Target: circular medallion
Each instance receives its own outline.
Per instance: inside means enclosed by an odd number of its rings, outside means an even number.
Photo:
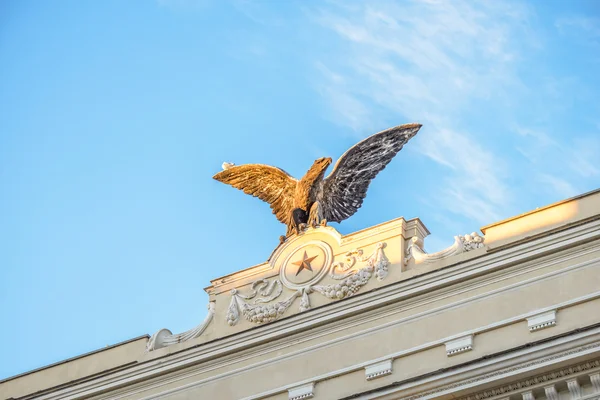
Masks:
[[[285,286],[291,289],[298,289],[317,282],[326,274],[331,262],[332,256],[331,248],[325,243],[321,241],[312,241],[306,243],[292,252],[287,256],[280,269],[280,277]]]

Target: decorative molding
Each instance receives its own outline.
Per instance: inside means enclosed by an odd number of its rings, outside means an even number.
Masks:
[[[454,243],[447,248],[437,252],[429,254],[425,252],[422,238],[416,237],[416,236],[410,239],[410,243],[406,250],[406,256],[404,260],[404,264],[407,265],[410,260],[414,259],[416,263],[432,263],[448,257],[484,247],[485,236],[474,232],[470,234],[454,236]]]
[[[593,373],[595,374],[590,374],[589,377],[595,393],[600,393],[600,373]]]
[[[304,285],[294,285],[300,288],[285,300],[270,304],[256,305],[256,303],[266,303],[275,299],[282,293],[282,282],[276,279],[270,283],[265,278],[252,282],[250,294],[242,294],[236,289],[231,290],[231,300],[226,317],[227,324],[231,326],[236,325],[239,321],[241,313],[247,321],[254,323],[261,324],[272,322],[282,316],[298,297],[302,297],[299,309],[301,313],[310,309],[309,294],[316,292],[330,299],[339,300],[349,297],[358,292],[360,288],[368,283],[372,276],[376,276],[379,281],[387,277],[389,261],[382,249],[387,245],[381,242],[376,244],[375,249],[369,257],[362,257],[363,250],[353,250],[346,254],[346,264],[342,262],[330,264],[328,260],[321,276],[330,270],[329,275],[335,279],[344,279],[336,284],[310,286],[310,282]],[[350,270],[358,261],[366,263],[366,266],[358,270]],[[254,306],[244,301],[252,299],[258,295],[264,296],[254,300]],[[342,268],[342,274],[335,272],[337,268]],[[308,242],[314,245],[319,242]],[[281,278],[285,275],[280,273]],[[284,284],[289,287],[289,283]]]
[[[336,279],[343,279],[338,284],[320,285],[311,286],[312,291],[317,292],[328,298],[340,300],[349,297],[358,292],[361,287],[367,284],[374,274],[381,282],[388,274],[388,269],[389,261],[383,250],[387,244],[379,242],[372,254],[368,257],[361,257],[363,250],[353,250],[345,255],[347,264],[339,263],[332,264],[330,275]],[[344,272],[355,265],[357,257],[362,262],[366,263],[366,266],[358,270]],[[343,275],[334,271],[338,268],[342,268]]]
[[[87,397],[121,387],[132,379],[145,379],[156,378],[135,389],[127,390],[109,398],[117,400],[139,396],[143,392],[184,379],[193,378],[211,368],[220,367],[251,358],[244,349],[266,343],[276,343],[260,354],[279,352],[291,345],[314,339],[338,330],[356,326],[355,315],[361,315],[359,323],[397,314],[399,306],[405,311],[460,293],[466,293],[510,277],[517,276],[598,252],[598,246],[592,246],[582,249],[575,246],[600,238],[600,221],[592,221],[543,236],[521,244],[500,249],[475,260],[471,260],[396,284],[382,287],[378,290],[315,310],[309,315],[298,314],[291,319],[266,327],[249,330],[157,359],[139,363],[123,370],[108,373],[96,378],[35,396],[41,400],[52,400]],[[425,318],[434,313],[463,304],[473,303],[492,296],[558,277],[574,271],[598,266],[599,258],[592,258],[572,265],[559,271],[554,271],[464,299],[396,320],[392,323],[371,328],[334,340],[338,343],[359,337],[366,337],[377,331],[418,319]],[[206,379],[196,379],[193,383],[162,391],[161,396],[172,395],[215,380],[222,379],[245,370],[257,368],[308,353],[313,353],[331,345],[334,341],[327,341],[284,355],[275,356],[267,361]],[[225,347],[228,353],[237,350],[238,357],[233,361],[209,362],[206,367],[189,372],[183,368],[219,357]],[[595,292],[551,306],[558,309],[600,298],[600,292]],[[322,374],[312,380],[319,381],[364,368],[361,364]],[[437,341],[398,352],[385,358],[396,358],[442,344]],[[526,313],[486,326],[485,330],[493,329],[525,319],[530,313]],[[247,397],[252,399],[271,396],[288,391],[289,386],[285,386]],[[563,251],[553,259],[530,262],[536,255]],[[375,309],[379,305],[393,303],[399,303],[394,309],[385,308]],[[466,280],[490,272],[498,272],[472,281]],[[273,341],[289,336],[291,341],[279,344]],[[371,310],[368,318],[359,313],[367,309]],[[332,328],[327,322],[343,320]],[[585,332],[584,337],[596,332]],[[532,349],[527,349],[523,354],[527,354]],[[427,295],[423,297],[414,297],[421,294]],[[587,354],[595,351],[590,348]],[[516,267],[503,268],[509,265]],[[366,364],[378,361],[371,360]]]
[[[402,357],[442,345],[446,342],[465,335],[463,334],[428,343],[415,347],[387,355],[373,360],[323,374],[311,378],[311,381],[317,382],[328,379],[361,369],[368,365],[380,362],[386,359],[394,360]],[[539,312],[533,312],[504,320],[472,330],[473,334],[487,331],[515,323],[519,321],[525,321],[529,315],[539,314]],[[554,359],[564,357],[577,356],[582,353],[587,354],[595,351],[600,348],[600,338],[596,345],[579,348],[574,351],[566,352],[554,358],[543,359],[540,363],[551,363]],[[584,300],[588,301],[600,298],[600,292],[597,292],[583,297],[577,298],[549,307],[551,309],[559,309],[582,303]],[[243,400],[254,400],[258,398],[271,396],[286,391],[287,387],[277,388],[252,396],[244,398]],[[524,366],[525,369],[534,366],[536,367],[540,364],[535,363],[531,363]],[[594,335],[600,335],[600,328],[593,330]],[[372,330],[364,331],[362,336],[364,337],[372,332]],[[506,371],[508,373],[518,370],[518,368],[514,368]],[[483,398],[473,397],[468,400],[480,400]],[[501,360],[495,360],[491,363],[501,362],[505,360],[503,357]],[[511,390],[523,389],[523,385]],[[493,374],[481,379],[486,379],[490,376],[495,377]],[[302,381],[295,384],[297,385],[305,382]],[[495,396],[504,392],[493,394]],[[277,362],[281,359],[277,359],[273,362]],[[307,352],[303,349],[302,354]],[[568,340],[575,340],[573,337]],[[357,338],[353,334],[352,338]],[[501,373],[505,373],[504,369]],[[437,378],[429,378],[434,380]],[[590,332],[583,335],[588,335]]]
[[[334,299],[341,300],[351,296],[359,291],[361,287],[367,284],[372,276],[373,271],[373,267],[365,267],[347,277],[347,278],[336,284],[320,285],[316,285],[311,288],[314,291],[330,299]]]
[[[332,263],[329,276],[336,280],[340,280],[345,279],[358,272],[350,269],[359,261],[368,264],[364,269],[370,267],[374,268],[377,279],[381,281],[387,276],[388,272],[389,261],[382,249],[386,247],[386,243],[382,242],[376,243],[374,252],[369,257],[363,257],[363,249],[353,249],[345,254],[345,261],[339,261]],[[337,271],[339,268],[340,272]]]
[[[146,345],[145,352],[149,352],[160,348],[187,341],[199,337],[204,331],[213,319],[215,310],[215,306],[214,302],[209,302],[208,307],[208,313],[204,321],[199,325],[189,330],[179,334],[172,334],[170,330],[166,329],[161,329],[151,336]]]
[[[480,248],[484,248],[485,235],[480,235],[476,232],[472,232],[471,234],[459,235],[458,237],[461,242],[463,251],[466,252]]]
[[[532,313],[527,313],[510,318],[473,330],[472,333],[483,332],[505,326],[520,321],[525,321],[528,316],[539,314],[540,310]],[[316,382],[334,377],[349,372],[358,370],[369,364],[381,361],[381,358],[338,370],[333,371],[312,378],[311,381]],[[444,344],[449,338],[429,343],[388,355],[384,358],[395,359]],[[596,292],[550,306],[542,310],[560,309],[600,298],[600,292]],[[596,265],[600,259],[591,259],[567,268],[559,272],[553,272],[536,278],[532,281],[539,282],[550,277],[559,276],[568,271]],[[277,357],[264,363],[260,363],[256,367],[261,366],[318,350],[333,343],[326,342],[316,346],[295,352],[287,356]],[[461,302],[448,304],[442,308],[436,308],[414,316],[395,321],[393,325],[413,320],[417,318],[422,318],[445,309],[455,307],[466,302]],[[244,398],[246,400],[270,396],[287,391],[289,386],[276,388],[263,393]],[[358,334],[353,334],[340,339],[334,341],[340,343],[350,338],[365,337],[382,328],[378,327],[374,329],[368,329]],[[526,281],[503,288],[500,292],[522,287],[528,282]],[[577,257],[596,251],[596,248],[590,248],[584,251],[577,251]],[[471,302],[490,295],[488,294],[471,297],[467,302]],[[162,394],[170,394],[183,391],[186,387],[164,392]],[[591,346],[580,351],[593,351],[597,346]],[[315,339],[315,331],[311,331],[307,337]],[[558,258],[551,263],[565,262],[564,258]],[[356,310],[356,305],[349,303],[348,307]],[[272,351],[279,351],[282,347],[272,348]],[[196,382],[193,386],[202,384],[204,380]],[[120,396],[113,399],[120,399],[127,398],[127,396]],[[346,325],[337,329],[347,329]],[[53,400],[61,397],[49,397]],[[300,381],[296,386],[305,383]],[[239,373],[238,369],[231,373]],[[222,378],[229,374],[217,377]],[[247,343],[251,339],[245,339]],[[299,343],[294,340],[294,344]],[[480,400],[474,398],[470,400]]]
[[[567,386],[569,391],[571,395],[571,399],[573,400],[577,400],[581,399],[582,395],[581,387],[576,377],[573,379],[567,381]]]
[[[364,368],[364,366],[390,358],[395,359],[444,344],[449,338],[428,343],[388,355],[384,358],[380,358],[323,374],[312,378],[311,381],[317,382]],[[329,341],[282,356],[276,357],[265,362],[257,364],[252,368],[257,368],[308,353],[320,350],[334,343]],[[519,321],[525,321],[528,316],[537,314],[541,311],[532,312],[510,318],[473,330],[473,333],[483,332],[509,325]],[[546,307],[546,309],[560,309],[600,298],[600,291]],[[533,281],[538,282],[550,277],[561,276],[564,272],[591,266],[596,266],[600,259],[592,259],[572,266],[560,272],[554,272],[538,277]],[[392,325],[427,317],[433,313],[437,313],[448,308],[453,308],[466,302],[462,302],[448,304],[442,308],[437,308],[406,318],[395,321]],[[202,384],[210,380],[223,378],[246,369],[244,368],[209,379],[201,380],[189,385],[175,389],[162,392],[161,395],[177,393]],[[346,340],[361,337],[367,337],[383,327],[378,327],[335,339],[336,344]],[[244,398],[246,400],[272,396],[279,393],[285,392],[289,389],[289,385]],[[597,346],[590,346],[561,356],[567,357],[571,354],[577,355],[581,352],[593,352],[600,345],[600,341]],[[503,288],[500,292],[522,287],[526,281]],[[491,293],[470,297],[466,303],[478,300],[484,297],[488,297]],[[581,256],[594,251],[594,247],[583,251],[578,251],[577,255]],[[598,330],[582,333],[583,337],[600,333]],[[311,331],[306,337],[311,339],[315,339],[315,331]],[[280,351],[283,347],[270,347],[270,351]],[[186,374],[185,379],[194,376],[201,371],[197,371],[192,374]],[[127,398],[128,394],[112,398],[114,400]],[[355,310],[357,306],[351,302],[347,306]],[[278,327],[278,332],[288,332],[284,328]],[[563,259],[555,259],[553,263],[563,262]],[[63,397],[49,397],[48,399],[57,400]],[[184,378],[179,378],[169,378],[168,382]],[[306,383],[302,381],[296,383],[294,387]],[[341,326],[336,329],[347,329],[348,326]],[[258,335],[265,336],[259,331],[255,331]],[[245,340],[245,343],[251,342],[251,338]],[[298,344],[298,340],[294,339],[294,345]],[[209,348],[204,350],[208,352],[213,351]],[[144,398],[144,400],[150,400],[150,398]],[[177,359],[171,362],[177,362]],[[547,360],[543,362],[552,362]]]
[[[363,249],[353,249],[345,254],[345,261],[337,261],[332,264],[330,269],[329,276],[333,279],[339,280],[344,279],[353,274],[355,272],[350,270],[356,263],[358,259],[362,259],[363,253]],[[340,272],[335,271],[340,268]]]
[[[523,389],[542,384],[555,381],[596,368],[600,368],[600,359],[597,359],[532,377],[481,392],[475,393],[461,398],[458,400],[483,400],[500,395],[510,394]],[[539,360],[519,365],[506,370],[483,375],[479,377],[453,385],[454,388],[471,384],[478,381],[487,380],[492,377],[500,375],[506,372],[510,372],[517,371],[521,369],[527,369],[554,359],[561,358],[567,355],[577,354],[586,350],[600,347],[600,342],[599,342],[576,349]],[[438,392],[447,390],[447,386],[443,388],[435,391]]]
[[[545,394],[547,398],[547,400],[559,400],[559,396],[554,384],[544,387]]]
[[[388,375],[392,374],[392,359],[391,359],[369,365],[365,367],[365,372],[366,380],[371,380]]]
[[[445,344],[447,356],[453,356],[457,354],[472,350],[473,346],[473,334],[471,334],[446,342]]]
[[[537,331],[546,328],[551,327],[556,325],[556,310],[549,310],[551,311],[544,312],[537,315],[532,316],[527,319],[529,330],[531,332]]]
[[[302,244],[294,250],[289,253],[280,266],[279,274],[279,278],[288,289],[295,290],[301,290],[320,281],[325,276],[332,265],[331,265],[333,257],[332,249],[328,243],[321,240],[312,240]],[[316,247],[321,250],[324,257],[323,266],[309,281],[300,283],[289,280],[286,274],[286,268],[290,263],[293,256],[297,254],[297,252],[312,246]],[[291,246],[287,246],[288,249]]]
[[[262,324],[274,321],[284,314],[287,309],[291,306],[296,298],[302,295],[302,291],[295,292],[285,300],[274,303],[262,305],[252,304],[247,304],[244,300],[252,297],[241,295],[236,289],[232,289],[231,293],[232,297],[226,317],[228,325],[233,326],[239,321],[240,311],[246,320],[253,323]]]
[[[298,400],[312,398],[314,397],[314,388],[315,384],[316,383],[312,382],[307,384],[288,389],[289,400]]]
[[[535,400],[535,396],[534,396],[532,391],[528,391],[521,394],[523,400]]]
[[[310,302],[308,294],[310,290],[311,289],[303,289],[302,291],[302,295],[299,309],[301,313],[302,312],[309,310],[310,310],[311,306],[310,307]]]

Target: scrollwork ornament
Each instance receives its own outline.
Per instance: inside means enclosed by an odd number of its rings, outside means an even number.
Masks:
[[[277,298],[281,295],[283,289],[281,281],[277,280],[272,281],[270,285],[266,279],[262,279],[253,283],[252,288],[254,291],[256,287],[259,287],[258,292],[262,297],[255,299],[253,303],[266,303],[271,301]]]
[[[322,285],[316,285],[311,289],[331,299],[343,299],[353,295],[363,286],[367,284],[371,277],[374,275],[381,281],[387,276],[389,261],[383,251],[386,243],[377,243],[375,250],[369,257],[360,257],[359,260],[367,265],[357,271],[353,270],[341,275],[342,280],[338,284]],[[362,255],[362,250],[354,250],[346,254],[348,263],[344,266],[350,265],[346,270],[353,266],[358,256]],[[330,276],[335,273],[333,264]],[[340,263],[335,266],[340,267],[344,263]],[[348,261],[351,257],[352,261]]]
[[[433,253],[426,253],[423,247],[423,240],[417,237],[414,237],[410,239],[409,245],[406,250],[406,256],[404,260],[404,264],[407,265],[411,259],[414,259],[415,263],[433,263],[448,257],[485,247],[484,246],[485,236],[474,232],[470,234],[454,236],[454,243],[446,249]]]
[[[344,279],[356,272],[352,271],[348,271],[356,264],[357,258],[361,259],[363,252],[362,250],[353,249],[345,254],[346,258],[345,261],[338,261],[333,263],[330,270],[329,276],[334,279],[339,280]],[[337,272],[338,268],[342,273]]]

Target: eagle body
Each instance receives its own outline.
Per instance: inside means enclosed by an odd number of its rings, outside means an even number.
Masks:
[[[238,166],[228,163],[227,168],[217,174],[212,178],[230,185],[262,200],[269,203],[277,219],[288,226],[286,237],[298,231],[299,224],[306,223],[313,225],[329,221],[340,222],[354,214],[362,204],[371,180],[385,167],[402,148],[420,129],[421,124],[405,124],[375,134],[358,143],[341,156],[328,177],[324,178],[326,170],[332,162],[332,158],[326,157],[317,159],[305,175],[299,181],[281,169],[263,164],[246,164]]]

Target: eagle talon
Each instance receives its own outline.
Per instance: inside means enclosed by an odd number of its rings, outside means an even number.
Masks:
[[[285,235],[281,235],[279,238],[280,244],[282,244],[286,241],[287,237]]]
[[[327,225],[327,221],[326,219],[322,219],[320,223],[320,226],[325,227]]]

